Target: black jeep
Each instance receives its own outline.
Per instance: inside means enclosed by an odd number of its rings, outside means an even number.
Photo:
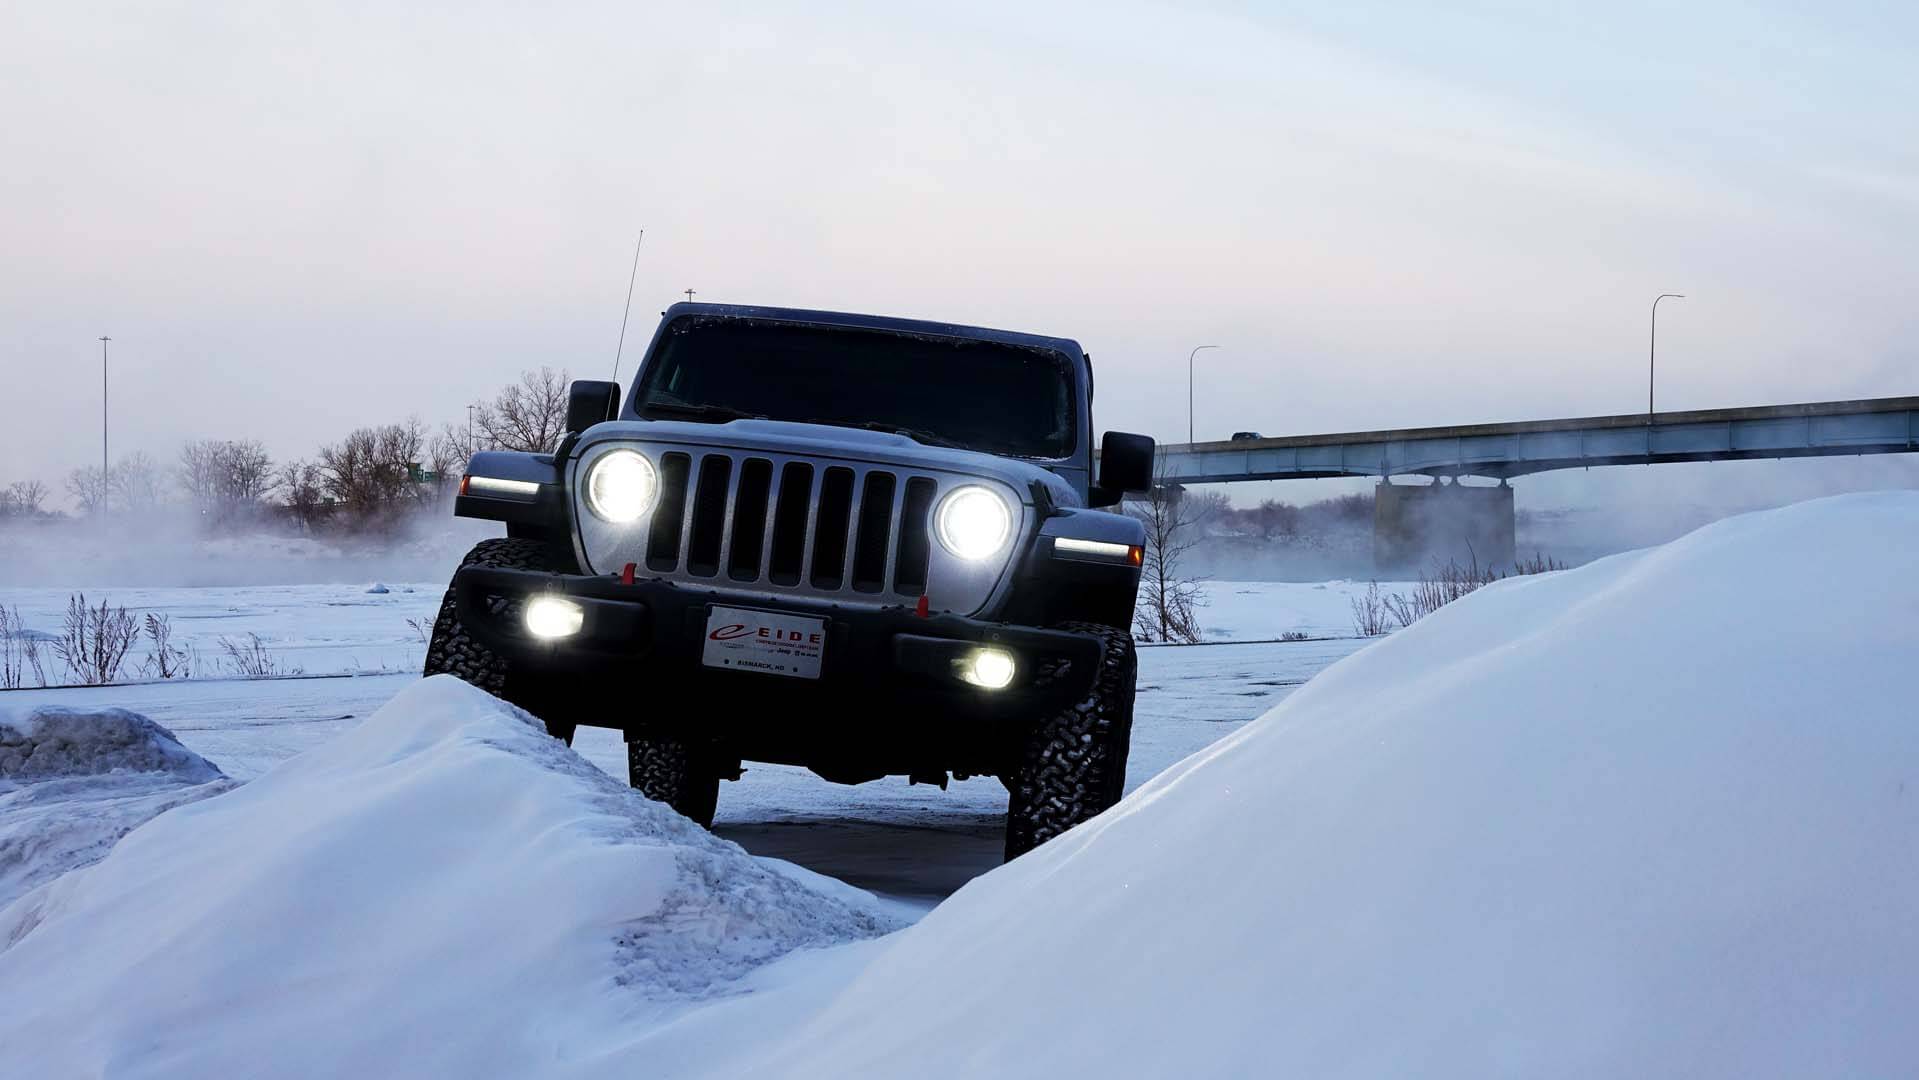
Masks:
[[[1135,519],[1103,509],[1151,483],[1153,440],[1108,432],[1095,465],[1089,359],[1075,341],[936,323],[823,312],[686,303],[666,310],[628,396],[610,381],[572,384],[565,436],[554,454],[483,452],[473,456],[456,501],[457,515],[505,522],[508,537],[479,543],[456,570],[430,639],[425,672],[450,673],[527,708],[564,740],[582,723],[623,731],[633,786],[710,826],[721,779],[738,779],[743,759],[792,764],[849,785],[894,774],[931,782],[993,774],[1010,790],[1006,850],[1009,859],[1110,807],[1121,795],[1133,713],[1135,654],[1130,632],[1145,531]]]

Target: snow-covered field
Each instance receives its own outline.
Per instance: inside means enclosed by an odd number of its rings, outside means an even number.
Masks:
[[[1717,523],[1664,547],[1489,587],[1366,649],[1352,640],[1145,649],[1129,797],[1110,813],[1002,869],[991,867],[1003,792],[979,780],[942,792],[887,781],[850,790],[762,767],[722,792],[720,831],[762,858],[710,838],[623,788],[612,736],[566,752],[509,709],[455,681],[396,675],[276,682],[200,682],[0,694],[14,718],[0,747],[0,815],[46,784],[101,783],[102,760],[184,802],[131,832],[100,861],[49,880],[44,868],[93,858],[80,839],[50,855],[15,844],[22,895],[0,911],[0,1076],[368,1075],[1613,1076],[1911,1075],[1918,1071],[1919,747],[1909,676],[1919,632],[1919,494],[1826,499]],[[159,770],[74,750],[55,774],[6,772],[7,750],[44,737],[49,721],[28,708],[133,706],[179,734]],[[1241,640],[1350,627],[1343,586],[1216,587],[1202,623]],[[116,747],[147,737],[123,723]]]
[[[140,616],[150,612],[170,619],[176,644],[194,652],[196,678],[234,675],[221,644],[222,639],[244,645],[256,634],[278,670],[308,674],[358,674],[418,671],[426,649],[422,631],[428,631],[444,590],[444,582],[367,582],[343,584],[170,587],[0,588],[0,607],[17,610],[28,631],[46,641],[58,636],[70,598],[79,592],[94,607],[102,601]],[[1273,640],[1292,633],[1323,639],[1354,635],[1351,599],[1366,588],[1365,582],[1335,581],[1319,583],[1205,582],[1200,622],[1208,641]],[[144,638],[129,656],[125,677],[136,682],[152,644]],[[51,655],[46,657],[48,683],[64,682]],[[1408,587],[1382,583],[1385,591]]]

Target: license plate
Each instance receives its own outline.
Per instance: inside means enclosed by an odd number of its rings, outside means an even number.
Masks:
[[[826,619],[757,610],[715,606],[709,611],[702,660],[706,666],[809,679],[819,679],[825,641]]]

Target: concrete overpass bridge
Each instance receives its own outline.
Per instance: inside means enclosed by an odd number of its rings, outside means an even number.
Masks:
[[[1610,465],[1919,452],[1919,396],[1362,432],[1167,445],[1160,448],[1159,470],[1166,482],[1182,484],[1367,476],[1381,478],[1375,505],[1375,557],[1383,570],[1411,566],[1428,549],[1444,553],[1470,547],[1481,563],[1510,564],[1514,553],[1511,477],[1555,470]],[[1392,476],[1424,475],[1438,478],[1432,485],[1394,485]],[[1497,479],[1497,486],[1471,486],[1455,483],[1460,476]]]

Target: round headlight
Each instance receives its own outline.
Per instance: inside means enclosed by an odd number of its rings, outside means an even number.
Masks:
[[[968,561],[979,561],[990,557],[1003,550],[1011,533],[1013,518],[1012,509],[1004,498],[988,488],[971,485],[957,488],[942,499],[935,512],[935,531],[943,547],[955,556]]]
[[[632,450],[614,450],[599,457],[588,470],[585,481],[587,505],[595,515],[611,523],[622,524],[632,522],[650,510],[658,492],[658,477],[654,466],[646,457]]]

